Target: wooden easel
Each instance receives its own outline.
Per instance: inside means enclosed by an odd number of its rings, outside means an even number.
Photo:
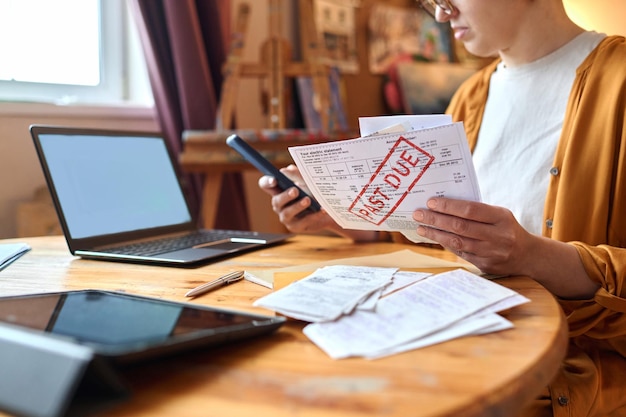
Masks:
[[[303,61],[291,61],[291,50],[289,42],[281,36],[282,10],[281,0],[269,0],[269,37],[261,46],[260,62],[256,63],[241,62],[251,7],[246,3],[241,3],[236,17],[235,27],[232,35],[230,52],[224,67],[224,80],[218,112],[217,125],[218,131],[232,128],[235,112],[239,80],[244,77],[263,78],[267,80],[267,90],[266,107],[268,111],[268,129],[286,129],[286,116],[289,98],[286,83],[287,79],[302,76],[312,77],[315,102],[319,110],[323,130],[329,131],[331,127],[330,102],[329,66],[323,62],[323,55],[314,21],[311,0],[300,0],[300,15]]]

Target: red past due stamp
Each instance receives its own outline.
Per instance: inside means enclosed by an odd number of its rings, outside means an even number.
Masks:
[[[348,211],[357,216],[376,225],[380,225],[393,213],[431,165],[435,157],[401,136],[392,147],[386,157],[381,163],[367,185],[363,189],[349,207]]]

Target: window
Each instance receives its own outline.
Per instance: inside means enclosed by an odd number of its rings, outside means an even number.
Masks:
[[[0,55],[2,63],[0,67],[0,99],[4,101],[22,101],[49,102],[65,104],[79,103],[94,104],[130,102],[150,104],[152,99],[148,89],[142,52],[136,39],[125,2],[121,0],[0,0]],[[145,84],[139,87],[131,85],[130,80]]]

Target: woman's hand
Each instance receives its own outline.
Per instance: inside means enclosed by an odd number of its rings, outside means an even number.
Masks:
[[[295,187],[283,191],[278,188],[275,178],[270,176],[264,176],[259,179],[258,184],[261,189],[272,196],[271,201],[272,209],[278,216],[281,223],[292,233],[315,233],[327,231],[361,242],[378,240],[378,234],[374,231],[368,231],[346,230],[339,226],[323,209],[317,212],[304,212],[312,204],[309,196],[296,201],[299,194]],[[283,173],[308,194],[310,193],[296,165],[290,165],[280,170]]]
[[[477,202],[443,198],[432,198],[427,203],[427,208],[414,211],[413,218],[423,224],[416,229],[419,235],[435,241],[476,266],[483,272],[501,275],[524,275],[533,278],[559,297],[574,299],[587,299],[593,296],[599,285],[591,280],[587,274],[577,251],[573,245],[529,233],[517,222],[510,210]]]
[[[281,191],[277,186],[275,178],[270,176],[264,176],[259,179],[258,183],[260,188],[272,196],[271,203],[273,211],[278,215],[280,222],[286,226],[288,230],[294,233],[313,233],[321,231],[325,229],[332,228],[335,223],[326,212],[322,211],[316,212],[304,212],[311,206],[311,197],[306,197],[296,201],[298,194],[298,190],[294,187]],[[281,169],[282,174],[283,173],[308,194],[310,192],[307,188],[297,167],[293,165]]]
[[[524,254],[532,241],[532,235],[522,228],[508,209],[476,202],[443,198],[434,198],[429,200],[427,204],[428,210],[416,210],[413,215],[414,219],[425,226],[418,226],[417,233],[422,236],[433,240],[475,265],[484,272],[495,274],[522,274],[526,272],[524,267],[525,263]]]

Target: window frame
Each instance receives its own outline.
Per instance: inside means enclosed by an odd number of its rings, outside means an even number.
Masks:
[[[128,8],[124,0],[99,0],[100,12],[100,84],[93,86],[37,83],[16,81],[0,80],[0,101],[7,102],[45,103],[62,105],[75,104],[98,105],[141,104],[151,106],[151,97],[131,97],[132,92],[129,86],[129,79],[131,74],[134,82],[138,79],[148,78],[141,74],[142,68],[134,68],[130,66],[139,66],[144,61],[136,59],[129,59],[129,49],[133,49],[131,34],[132,25]],[[139,44],[135,41],[133,53],[142,54]],[[151,93],[144,91],[145,96]]]

